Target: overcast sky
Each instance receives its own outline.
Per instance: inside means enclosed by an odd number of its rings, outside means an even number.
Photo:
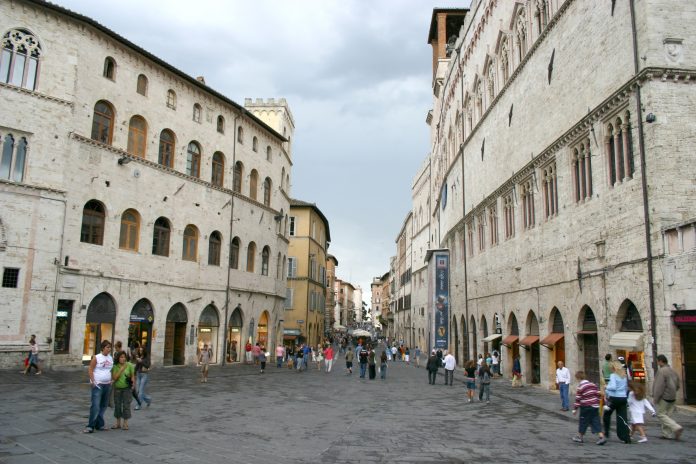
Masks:
[[[390,256],[395,254],[395,239],[411,206],[410,183],[428,151],[429,135],[425,119],[432,103],[431,80],[432,51],[426,40],[433,7],[465,7],[470,0],[292,0],[198,0],[193,2],[170,0],[53,0],[58,4],[95,20],[193,77],[204,75],[207,85],[243,105],[245,98],[286,97],[296,123],[293,152],[292,197],[316,204],[330,221],[331,243],[329,250],[339,261],[337,276],[363,288],[363,300],[370,304],[370,282],[388,270]]]

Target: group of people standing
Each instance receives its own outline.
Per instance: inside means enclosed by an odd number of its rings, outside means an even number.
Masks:
[[[478,383],[478,395],[479,401],[485,401],[490,404],[491,380],[494,376],[499,375],[499,369],[492,369],[491,366],[495,366],[499,368],[499,361],[498,353],[494,351],[494,355],[487,354],[485,359],[481,354],[477,361],[471,360],[464,363],[463,371],[465,375],[465,380],[467,392],[467,403],[473,402]],[[445,385],[453,386],[453,382],[454,372],[456,368],[456,360],[453,354],[446,351],[438,350],[433,349],[426,365],[430,385],[435,385],[439,369],[443,367],[445,376]],[[495,355],[497,362],[493,365],[493,356]]]
[[[278,345],[275,352],[277,365],[277,368],[281,368],[285,363],[290,369],[294,368],[299,372],[305,371],[310,367],[310,363],[314,363],[317,370],[321,371],[323,363],[325,372],[330,373],[332,369],[335,355],[333,345],[328,341],[313,347],[307,344],[300,344],[298,347]]]

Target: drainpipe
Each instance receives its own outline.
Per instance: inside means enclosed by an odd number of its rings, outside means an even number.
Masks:
[[[658,367],[656,363],[658,354],[657,345],[657,339],[654,286],[653,258],[651,246],[651,233],[647,176],[644,133],[642,114],[641,91],[640,83],[636,82],[636,113],[638,117],[638,127],[639,149],[641,168],[641,182],[643,206],[645,237],[648,278],[649,306],[652,337],[652,364],[653,372],[656,373]],[[634,76],[638,76],[640,68],[635,10],[634,0],[630,0],[630,6],[633,48],[634,62]]]

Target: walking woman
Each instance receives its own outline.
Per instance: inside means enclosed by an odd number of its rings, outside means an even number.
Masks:
[[[479,400],[483,401],[485,395],[486,404],[490,403],[490,386],[491,372],[488,365],[484,360],[481,364],[478,370],[479,386]]]
[[[630,433],[627,414],[627,407],[628,387],[625,370],[620,362],[614,361],[611,365],[611,373],[609,381],[605,388],[605,396],[607,403],[604,409],[603,421],[605,437],[609,437],[612,413],[616,410],[617,418],[617,437],[626,444],[630,444]]]
[[[473,360],[469,360],[464,369],[466,373],[466,382],[468,402],[469,403],[473,402],[474,395],[476,387],[476,362]]]
[[[101,352],[93,357],[90,362],[88,371],[91,388],[91,402],[88,423],[82,433],[91,433],[95,430],[104,430],[105,426],[104,413],[108,405],[110,391],[112,380],[111,370],[113,366],[113,359],[111,355],[112,345],[107,339],[101,342]]]
[[[147,403],[148,408],[151,403],[151,397],[145,393],[145,390],[149,381],[149,372],[151,365],[147,351],[143,347],[136,349],[136,367],[135,367],[137,383],[137,395],[138,405],[134,408],[137,410],[141,409],[143,401]]]
[[[114,429],[119,429],[128,430],[128,420],[131,416],[131,399],[132,391],[135,387],[135,368],[127,359],[126,352],[122,351],[117,354],[117,362],[112,369],[112,377],[114,389],[114,416],[116,419],[116,424],[110,428]]]
[[[35,375],[40,375],[42,372],[39,366],[39,360],[38,356],[39,350],[38,344],[36,342],[36,335],[32,334],[29,341],[30,347],[30,352],[28,358],[28,362],[24,372],[25,376],[31,372],[31,368],[34,367],[36,371]]]
[[[368,356],[368,361],[369,379],[373,381],[376,377],[376,357],[374,349],[371,347],[369,347]]]
[[[387,355],[386,350],[383,350],[380,359],[380,374],[381,380],[385,380],[386,379],[387,367]]]

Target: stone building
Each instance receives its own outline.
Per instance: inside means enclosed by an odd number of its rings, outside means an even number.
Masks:
[[[193,78],[91,19],[42,0],[15,0],[0,3],[0,97],[3,102],[0,118],[0,262],[2,268],[0,352],[2,366],[16,365],[31,333],[37,335],[45,362],[54,366],[87,363],[104,339],[147,345],[155,365],[194,364],[198,349],[205,343],[213,348],[213,362],[236,361],[245,341],[274,343],[280,335],[286,289],[287,215],[290,205],[291,143],[295,123],[285,100],[246,100],[247,109],[207,86],[203,78]]]
[[[636,378],[651,382],[656,354],[664,352],[683,378],[683,401],[696,403],[696,344],[696,288],[694,284],[696,244],[696,209],[694,149],[696,52],[693,48],[696,4],[651,0],[597,3],[575,0],[472,1],[470,9],[435,9],[428,37],[433,49],[433,107],[427,117],[432,140],[427,172],[428,199],[417,194],[423,182],[413,183],[414,252],[423,245],[450,250],[450,347],[460,361],[496,349],[502,353],[503,373],[510,374],[513,356],[520,356],[525,382],[553,387],[555,362],[563,359],[572,371],[585,370],[594,381],[605,353],[627,357]],[[429,242],[414,239],[427,226]]]

